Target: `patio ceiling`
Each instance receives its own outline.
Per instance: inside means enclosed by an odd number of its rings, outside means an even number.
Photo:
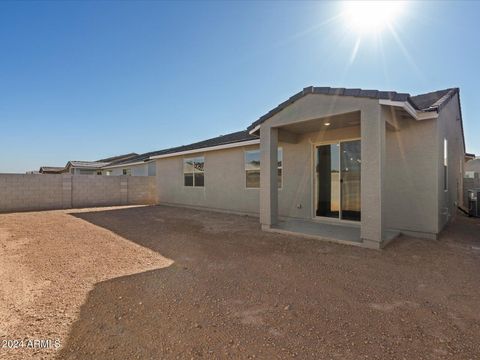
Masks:
[[[314,119],[292,124],[282,126],[281,129],[282,129],[295,134],[301,134],[328,130],[342,128],[360,126],[360,111],[356,111],[354,112],[346,113],[337,115]]]

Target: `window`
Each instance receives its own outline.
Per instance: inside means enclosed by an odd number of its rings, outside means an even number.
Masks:
[[[443,165],[444,171],[444,190],[447,191],[448,189],[448,143],[447,139],[444,139],[444,161]]]
[[[131,176],[131,169],[129,168],[125,169],[122,169],[122,174],[124,175]]]
[[[104,173],[108,176],[111,176],[112,174],[112,170],[106,170],[106,173]]]
[[[195,158],[190,158],[184,159],[183,166],[184,182],[184,186],[195,187],[204,187],[204,157],[197,157]]]
[[[245,151],[245,165],[246,187],[249,188],[260,188],[260,150],[252,150],[250,151]],[[278,166],[277,170],[278,178],[278,188],[282,188],[282,180],[283,158],[283,153],[282,148],[278,148],[278,154],[277,152],[278,162]]]
[[[102,171],[97,171],[97,175],[102,175]]]
[[[473,171],[466,171],[465,174],[465,178],[472,178],[472,180],[475,176],[475,172]]]
[[[260,188],[260,150],[254,150],[252,151],[245,151],[245,161],[246,183],[246,188]]]

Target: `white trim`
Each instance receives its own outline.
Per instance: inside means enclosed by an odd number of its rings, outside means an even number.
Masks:
[[[136,165],[147,164],[151,162],[151,160],[147,161],[145,161],[130,163],[107,166],[102,167],[101,169],[106,170],[111,168],[126,167]]]
[[[205,188],[205,171],[206,167],[205,162],[205,156],[203,153],[202,155],[198,155],[194,157],[184,157],[182,163],[182,171],[183,187],[186,188]],[[185,185],[185,174],[190,174],[189,172],[185,173],[185,162],[190,160],[191,162],[192,160],[192,167],[193,165],[192,172],[192,186]],[[195,183],[195,174],[197,173],[202,173],[204,177],[204,184],[201,186],[197,186]],[[195,171],[195,159],[198,159],[201,158],[203,162],[204,166],[204,170],[202,171]]]
[[[259,130],[261,125],[258,125],[256,126],[251,130],[249,132],[250,135],[252,135]]]
[[[148,159],[152,160],[155,159],[159,159],[177,156],[181,156],[186,155],[205,152],[225,149],[252,145],[256,145],[260,143],[260,139],[254,139],[256,140],[251,140],[232,143],[221,145],[195,149],[191,150],[183,151],[172,153],[161,155],[152,156]]]
[[[379,102],[380,105],[383,105],[399,107],[403,108],[406,112],[410,114],[414,119],[419,120],[434,119],[438,118],[438,114],[436,111],[428,112],[423,111],[419,111],[415,109],[407,102],[394,101],[390,100],[380,99]]]

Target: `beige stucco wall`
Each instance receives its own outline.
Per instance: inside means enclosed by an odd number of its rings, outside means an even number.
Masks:
[[[386,138],[385,202],[386,228],[430,234],[437,233],[437,170],[436,159],[437,155],[436,126],[436,119],[419,121],[412,119],[401,119],[397,123],[400,128],[396,131],[387,131]],[[383,107],[382,112],[383,116],[391,119],[392,115],[389,107]]]
[[[259,149],[259,144],[245,147],[239,147],[184,156],[171,157],[157,160],[157,169],[159,176],[157,176],[158,202],[161,203],[201,207],[242,213],[259,214],[259,189],[247,189],[245,185],[245,168],[244,151],[249,150]],[[279,146],[283,148],[283,170],[282,187],[279,191],[279,215],[283,217],[304,218],[312,218],[314,204],[312,176],[313,176],[313,144],[332,140],[357,138],[361,135],[359,127],[346,128],[328,131],[307,133],[300,136],[296,144],[280,142]],[[183,159],[191,156],[205,156],[205,188],[195,188],[183,186]]]
[[[437,155],[436,160],[438,179],[438,231],[441,231],[448,221],[456,215],[456,206],[463,203],[462,188],[463,190],[464,157],[465,159],[464,147],[461,129],[460,120],[458,96],[456,94],[441,110],[437,122]],[[448,141],[448,191],[444,191],[443,170],[443,142],[445,137]]]
[[[200,152],[193,155],[170,157],[156,160],[158,203],[173,204],[214,209],[251,214],[258,214],[259,208],[259,190],[246,188],[245,180],[244,151],[258,148],[258,146],[247,146],[207,152]],[[183,176],[183,159],[203,155],[205,159],[205,187],[185,187]]]
[[[155,177],[120,176],[116,177],[91,175],[78,176],[69,174],[58,175],[54,174],[0,174],[0,212],[71,208],[72,207],[85,207],[109,205],[144,204],[153,204],[156,200],[156,194]]]

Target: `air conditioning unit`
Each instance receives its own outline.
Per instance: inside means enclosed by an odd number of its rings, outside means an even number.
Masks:
[[[468,190],[468,210],[469,216],[480,217],[480,189],[470,189],[472,190]]]

